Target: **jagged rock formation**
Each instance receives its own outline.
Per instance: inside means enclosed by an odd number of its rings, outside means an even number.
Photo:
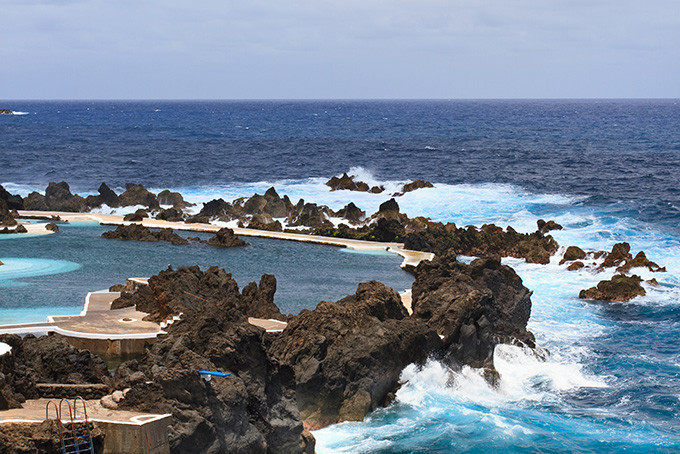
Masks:
[[[412,288],[412,301],[413,317],[424,321],[442,337],[447,359],[454,364],[488,368],[493,372],[492,354],[496,344],[520,342],[531,347],[535,346],[534,336],[526,328],[531,310],[531,292],[523,284],[521,279],[512,268],[501,264],[499,258],[488,258],[476,259],[469,265],[457,262],[454,254],[448,254],[419,264],[415,271],[415,281]]]
[[[334,225],[327,218],[333,213],[327,206],[319,206],[313,203],[306,203],[301,199],[293,209],[287,220],[288,225],[293,226],[306,226],[316,228],[330,228]]]
[[[118,403],[118,408],[152,412],[171,412],[174,417],[170,432],[171,451],[180,453],[260,452],[314,453],[314,438],[304,430],[295,399],[295,380],[291,369],[280,364],[266,352],[266,332],[248,323],[247,317],[256,314],[263,316],[281,315],[271,299],[275,290],[275,278],[264,275],[258,288],[252,284],[239,293],[237,283],[223,270],[212,267],[203,272],[197,267],[163,271],[150,279],[147,295],[140,295],[143,288],[132,296],[140,310],[146,310],[157,316],[161,314],[182,313],[181,319],[167,328],[168,334],[160,337],[142,359],[123,363],[115,373],[116,389],[131,388]],[[231,372],[231,377],[215,377],[208,383],[199,377],[197,369]]]
[[[215,235],[206,241],[201,241],[212,246],[221,247],[238,247],[247,245],[250,243],[245,242],[235,235],[233,230],[228,228],[221,228]]]
[[[582,290],[579,294],[579,298],[584,299],[589,299],[613,302],[626,302],[638,296],[642,296],[646,295],[646,290],[640,285],[642,280],[638,275],[628,276],[620,274],[614,276],[609,280],[600,281],[597,286]]]
[[[115,230],[105,232],[100,236],[107,239],[133,240],[146,242],[165,241],[169,242],[175,245],[184,245],[189,244],[188,240],[174,233],[172,229],[161,229],[154,231],[139,224],[131,224],[129,225],[119,225]]]
[[[14,115],[14,112],[12,110],[6,109],[0,109],[0,115]]]
[[[32,192],[24,201],[24,208],[27,210],[53,211],[76,212],[83,212],[88,210],[88,206],[85,199],[78,195],[72,194],[67,183],[63,181],[59,183],[50,182],[47,187],[44,196],[36,192]]]
[[[545,234],[553,230],[562,230],[563,228],[561,225],[552,220],[547,221],[547,222],[540,218],[537,222],[538,230],[540,233]]]
[[[6,201],[0,198],[0,227],[12,227],[17,225],[17,221],[15,219],[13,215],[8,208]]]
[[[414,191],[418,189],[425,188],[432,188],[435,186],[431,182],[420,179],[414,181],[403,185],[401,191],[394,194],[393,193],[393,197],[403,196],[405,193]]]
[[[152,210],[158,210],[160,207],[157,197],[146,189],[143,185],[128,183],[125,185],[126,190],[117,197],[121,206],[133,206],[140,205],[145,206]]]
[[[604,261],[598,268],[600,271],[606,268],[616,267],[616,271],[620,273],[628,273],[632,267],[644,267],[654,272],[665,272],[666,269],[647,259],[645,253],[641,250],[634,258],[630,253],[630,244],[626,242],[618,243],[613,246],[612,251],[608,253],[604,253],[605,257]]]
[[[586,253],[581,248],[574,246],[570,246],[566,249],[561,262],[560,260],[560,265],[565,263],[569,261],[584,260],[586,257]]]
[[[81,350],[71,346],[64,338],[58,335],[44,336],[37,338],[29,334],[23,338],[16,335],[0,335],[0,342],[6,343],[12,347],[11,353],[0,356],[0,410],[11,408],[17,408],[26,399],[39,398],[36,383],[66,383],[81,384],[86,383],[109,384],[110,377],[107,367],[102,359],[86,350]]]
[[[24,206],[22,197],[18,195],[13,195],[6,190],[1,184],[0,187],[0,200],[2,200],[6,203],[7,209],[12,210],[23,210]]]
[[[346,172],[340,177],[333,177],[325,183],[330,187],[331,191],[342,190],[358,191],[363,192],[380,193],[384,191],[384,188],[376,186],[370,188],[367,183],[359,181],[354,181],[354,176],[349,176]]]
[[[347,219],[350,223],[355,225],[359,224],[363,221],[366,216],[366,212],[357,207],[354,203],[351,202],[333,214],[335,217],[339,217]]]
[[[161,205],[169,205],[176,210],[180,211],[195,204],[186,202],[183,197],[179,192],[174,192],[167,190],[162,190],[157,196],[158,203]]]
[[[176,208],[170,208],[166,209],[162,209],[156,214],[155,218],[159,220],[164,220],[170,222],[183,222],[185,218],[184,213],[180,210]]]
[[[143,221],[144,218],[148,218],[149,216],[148,212],[146,210],[142,209],[138,209],[133,213],[131,213],[124,215],[123,219],[124,221],[135,222],[139,222]]]
[[[287,328],[272,340],[270,351],[280,362],[294,368],[295,374],[298,407],[308,427],[317,428],[343,420],[362,420],[366,414],[380,405],[384,405],[397,385],[400,372],[408,364],[424,361],[428,354],[440,346],[439,337],[421,321],[409,317],[396,292],[380,283],[373,281],[359,285],[356,293],[336,302],[322,302],[312,311],[306,310],[289,319]]]

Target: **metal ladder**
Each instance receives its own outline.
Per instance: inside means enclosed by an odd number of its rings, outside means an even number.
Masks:
[[[91,433],[89,420],[87,414],[86,404],[83,398],[79,396],[73,399],[73,404],[67,399],[61,399],[58,407],[53,401],[49,401],[46,405],[46,419],[50,419],[50,404],[54,407],[55,417],[60,434],[61,454],[94,454],[94,450]],[[69,415],[69,420],[65,424],[62,419],[62,407],[65,402]],[[80,402],[82,407],[82,411],[78,411],[78,402]],[[77,418],[80,415],[82,419]]]

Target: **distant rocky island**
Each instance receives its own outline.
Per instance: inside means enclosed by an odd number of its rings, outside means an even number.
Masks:
[[[0,109],[0,115],[14,115],[14,112],[12,110],[6,109]]]

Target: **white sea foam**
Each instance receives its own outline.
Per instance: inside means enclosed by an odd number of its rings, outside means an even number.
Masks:
[[[16,115],[22,116],[25,115],[29,115],[29,112],[13,111],[13,114]]]
[[[0,356],[2,356],[10,352],[11,352],[11,346],[5,343],[1,342],[0,343]]]

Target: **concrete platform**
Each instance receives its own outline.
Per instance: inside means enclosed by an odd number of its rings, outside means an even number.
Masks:
[[[172,419],[172,414],[150,414],[119,410],[112,410],[102,407],[99,400],[86,400],[87,411],[89,420],[97,424],[104,432],[104,454],[169,454],[168,431],[168,426]],[[12,423],[29,424],[42,423],[46,418],[46,407],[50,399],[37,399],[25,401],[22,408],[0,411],[0,424]],[[62,415],[63,422],[70,421],[67,415]],[[54,417],[54,407],[50,406],[51,411],[50,416]],[[51,400],[58,405],[59,400]]]

